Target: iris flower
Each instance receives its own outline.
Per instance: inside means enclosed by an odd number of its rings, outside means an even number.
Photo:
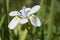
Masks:
[[[31,8],[26,8],[24,5],[23,8],[19,11],[13,11],[9,13],[9,16],[14,16],[14,17],[11,21],[8,26],[10,28],[8,29],[13,29],[20,23],[21,24],[25,24],[26,23],[30,20],[32,25],[34,26],[38,26],[38,28],[41,24],[41,23],[38,17],[33,14],[36,13],[40,8],[40,6],[38,5],[36,5]]]

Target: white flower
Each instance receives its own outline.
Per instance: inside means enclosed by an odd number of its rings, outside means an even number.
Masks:
[[[40,20],[39,19],[39,18],[34,15],[33,14],[37,12],[40,8],[40,7],[41,6],[37,5],[31,8],[26,8],[25,6],[19,11],[13,11],[9,13],[9,16],[15,16],[9,24],[9,26],[8,24],[9,29],[14,29],[20,22],[20,24],[24,24],[28,22],[28,20],[30,20],[32,25],[35,26],[40,26],[41,24]]]

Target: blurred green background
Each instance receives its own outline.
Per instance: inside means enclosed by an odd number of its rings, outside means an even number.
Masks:
[[[0,40],[60,40],[60,0],[0,0]],[[31,25],[31,24],[30,22],[28,26],[29,28],[29,29],[34,36],[35,34],[35,37],[32,36],[27,30],[26,28],[25,30],[25,24],[23,25],[19,24],[14,30],[10,30],[8,27],[9,22],[10,22],[13,17],[11,17],[7,14],[9,14],[9,12],[17,10],[19,11],[23,6],[29,7],[33,7],[35,5],[40,5],[41,7],[41,9],[34,15],[37,15],[41,21],[41,23],[42,23],[40,27],[35,27]]]

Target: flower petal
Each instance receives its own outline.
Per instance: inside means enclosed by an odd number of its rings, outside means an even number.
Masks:
[[[21,14],[25,17],[28,15],[28,11],[29,13],[31,9],[29,8],[24,8],[24,6],[22,10],[19,11],[23,13]]]
[[[29,18],[30,20],[32,25],[35,26],[40,26],[41,24],[41,23],[38,17],[37,17],[33,15]]]
[[[21,11],[20,11],[25,18],[25,11],[26,7],[24,5]]]
[[[20,19],[19,23],[24,24],[28,22],[28,20],[26,19]]]
[[[26,9],[25,15],[28,16],[29,11],[30,13],[31,8],[26,8],[25,11]]]
[[[40,8],[40,6],[38,5],[36,5],[33,7],[32,8],[28,14],[28,16],[32,14],[37,12]]]
[[[13,16],[22,15],[17,11],[13,11],[9,13],[9,16]]]
[[[13,18],[11,22],[10,22],[8,26],[10,28],[8,29],[13,29],[18,25],[20,18],[16,16],[16,17]]]

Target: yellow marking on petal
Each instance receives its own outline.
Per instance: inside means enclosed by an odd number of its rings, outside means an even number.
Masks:
[[[18,17],[16,17],[15,20],[17,21],[21,18]]]
[[[34,18],[36,16],[32,15],[31,18]]]

